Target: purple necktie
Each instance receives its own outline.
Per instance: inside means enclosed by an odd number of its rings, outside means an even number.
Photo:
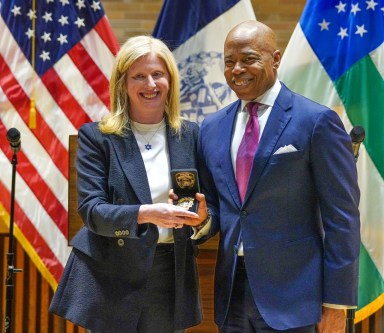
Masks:
[[[242,202],[244,199],[247,188],[249,176],[251,171],[255,154],[258,146],[260,129],[259,123],[257,117],[257,112],[259,104],[255,102],[251,102],[246,105],[246,107],[249,113],[249,119],[246,125],[246,129],[238,150],[236,161],[236,177],[239,191]]]

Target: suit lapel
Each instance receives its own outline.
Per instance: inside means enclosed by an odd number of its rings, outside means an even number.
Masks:
[[[222,119],[218,126],[220,132],[220,136],[222,144],[219,145],[221,160],[220,164],[230,193],[234,201],[239,208],[241,207],[241,201],[233,168],[231,156],[231,143],[235,118],[238,110],[240,106],[240,99],[229,108],[227,112],[227,116]]]
[[[133,132],[129,130],[124,135],[123,139],[114,135],[111,135],[111,140],[115,148],[116,157],[118,160],[124,173],[141,203],[152,203],[151,194],[145,167],[142,157]]]
[[[281,134],[291,118],[291,113],[287,111],[291,110],[291,96],[288,89],[282,84],[282,87],[269,116],[268,120],[263,132],[255,157],[249,180],[247,191],[244,199],[244,203],[246,202],[253,191],[272,153]]]

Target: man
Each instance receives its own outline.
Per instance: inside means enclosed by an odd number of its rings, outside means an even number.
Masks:
[[[268,26],[256,21],[246,21],[236,26],[229,32],[224,45],[225,76],[228,84],[240,99],[205,119],[201,127],[198,148],[201,161],[200,182],[212,215],[211,222],[200,233],[209,228],[208,238],[220,231],[220,238],[215,280],[215,321],[221,333],[276,332],[315,332],[315,324],[321,333],[340,333],[345,331],[344,309],[355,307],[357,299],[357,286],[360,228],[358,205],[359,197],[356,168],[350,139],[336,113],[289,90],[276,76],[282,54],[277,50],[275,34]],[[246,104],[251,101],[258,102],[247,110]]]

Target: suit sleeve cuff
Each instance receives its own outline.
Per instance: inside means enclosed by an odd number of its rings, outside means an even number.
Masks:
[[[208,235],[210,229],[211,223],[211,215],[208,210],[208,216],[200,225],[196,227],[192,227],[193,231],[193,233],[191,237],[192,240],[196,240]]]
[[[326,307],[334,309],[355,309],[358,307],[356,306],[341,305],[337,304],[324,303],[322,304],[325,308]]]

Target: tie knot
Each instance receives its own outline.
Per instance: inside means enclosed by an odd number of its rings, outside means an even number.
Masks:
[[[247,111],[248,111],[251,116],[257,116],[257,114],[259,103],[255,102],[250,102],[246,104]]]

